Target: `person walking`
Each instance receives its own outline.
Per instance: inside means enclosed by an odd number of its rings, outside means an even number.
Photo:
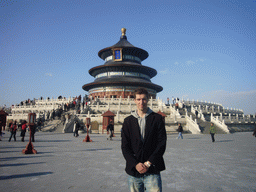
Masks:
[[[112,140],[114,129],[113,123],[111,120],[108,126],[107,125],[107,130],[109,133],[107,137],[107,141],[108,139],[111,140]]]
[[[37,122],[37,128],[40,132],[41,130],[42,122],[40,118]]]
[[[198,117],[198,111],[196,109],[195,113],[197,119]]]
[[[212,142],[215,142],[215,140],[214,136],[216,132],[216,129],[213,123],[211,123],[210,129],[211,139],[212,137]]]
[[[13,135],[14,141],[16,141],[16,135],[17,127],[17,123],[15,119],[15,121],[12,125],[11,123],[10,130],[11,134],[9,140],[10,143],[11,139]]]
[[[27,125],[26,126],[26,121],[23,121],[21,131],[21,138],[22,136],[21,141],[24,142],[24,139],[26,131]]]
[[[147,106],[149,95],[147,90],[143,88],[137,88],[134,93],[134,100],[137,108],[138,109],[125,119],[122,128],[121,139],[122,137],[121,146],[122,153],[126,161],[126,166],[125,170],[128,175],[128,185],[131,192],[135,191],[142,192],[146,189],[148,191],[162,191],[162,184],[160,172],[165,170],[165,165],[163,157],[166,149],[166,141],[167,139],[165,125],[162,116],[154,112],[149,108]]]
[[[175,110],[177,110],[179,105],[177,101],[175,104]]]
[[[252,135],[256,137],[256,127]]]
[[[74,137],[78,137],[79,136],[78,132],[80,125],[77,120],[76,120],[74,124],[74,128],[73,129],[74,133]]]
[[[178,130],[177,130],[179,134],[177,138],[178,140],[179,138],[183,139],[182,133],[183,131],[183,126],[182,128],[181,123],[177,124],[179,125],[178,128]]]

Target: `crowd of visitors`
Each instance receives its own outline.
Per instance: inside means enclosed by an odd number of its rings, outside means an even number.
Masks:
[[[90,104],[90,99],[86,96],[82,99],[81,95],[75,97],[72,101],[59,105],[58,109],[54,109],[45,113],[39,113],[39,116],[36,121],[35,128],[32,134],[32,143],[34,140],[34,136],[36,131],[41,131],[43,127],[44,127],[46,123],[55,120],[61,120],[61,125],[65,125],[66,120],[71,118],[70,114],[69,113],[70,110],[75,110],[77,114],[80,114],[81,104],[83,108]],[[10,120],[7,129],[11,134],[9,140],[10,142],[12,138],[16,141],[16,134],[17,130],[21,131],[21,141],[24,142],[25,135],[29,128],[28,124],[27,124],[26,120],[21,120],[18,122],[15,120]],[[36,99],[32,100],[28,99],[24,101],[19,102],[21,103],[16,106],[31,105],[35,105],[36,103]],[[77,137],[78,135],[79,123],[75,123],[76,127],[77,127],[75,133]],[[65,99],[65,97],[60,96],[59,95],[58,100]],[[40,97],[40,100],[43,100],[43,97]],[[50,100],[49,96],[47,99]]]

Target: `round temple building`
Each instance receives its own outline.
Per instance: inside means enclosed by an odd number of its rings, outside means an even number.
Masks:
[[[104,98],[104,97],[109,98],[119,98],[120,96],[123,98],[133,97],[133,92],[136,88],[141,87],[146,88],[151,96],[155,99],[157,93],[163,90],[162,87],[151,82],[151,78],[155,77],[158,72],[154,69],[143,65],[140,63],[149,56],[147,51],[140,48],[134,46],[127,41],[126,32],[126,28],[121,28],[122,34],[119,42],[114,45],[110,47],[105,48],[99,51],[98,56],[105,61],[104,65],[94,67],[89,70],[89,74],[95,78],[94,82],[83,85],[83,89],[89,92],[89,96],[93,97]]]

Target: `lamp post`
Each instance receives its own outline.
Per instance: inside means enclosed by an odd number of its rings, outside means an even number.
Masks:
[[[31,141],[32,134],[32,130],[33,132],[35,128],[34,125],[35,127],[36,114],[34,113],[29,113],[28,116],[28,123],[30,131],[30,137],[29,142],[26,147],[26,148],[22,150],[22,153],[27,154],[37,154],[37,151],[35,150],[33,145]]]
[[[90,118],[86,118],[86,124],[87,130],[87,134],[84,140],[82,141],[85,142],[92,142],[92,141],[89,136],[89,130],[90,122]]]

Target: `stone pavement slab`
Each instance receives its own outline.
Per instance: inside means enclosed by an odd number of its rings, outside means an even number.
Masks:
[[[127,176],[124,170],[125,162],[120,149],[121,143],[120,135],[118,135],[111,141],[107,140],[105,135],[94,134],[90,135],[93,142],[89,143],[81,142],[87,134],[82,134],[77,138],[73,137],[73,134],[68,134],[49,132],[36,132],[34,147],[38,152],[38,154],[26,155],[21,153],[28,142],[28,132],[24,143],[20,141],[19,135],[16,142],[12,141],[8,142],[9,133],[7,132],[0,142],[0,191],[11,192],[25,191],[28,192],[58,191],[67,192],[73,191],[104,192],[123,192],[128,191],[127,184]],[[168,135],[167,149],[164,157],[166,165],[166,170],[162,172],[163,188],[163,192],[176,191],[194,191],[198,192],[213,191],[226,191],[230,192],[239,191],[256,191],[256,155],[255,151],[256,147],[256,138],[249,132],[226,134],[217,134],[215,143],[211,142],[210,135],[194,135],[188,134],[184,135],[184,140],[176,139],[177,135]]]

